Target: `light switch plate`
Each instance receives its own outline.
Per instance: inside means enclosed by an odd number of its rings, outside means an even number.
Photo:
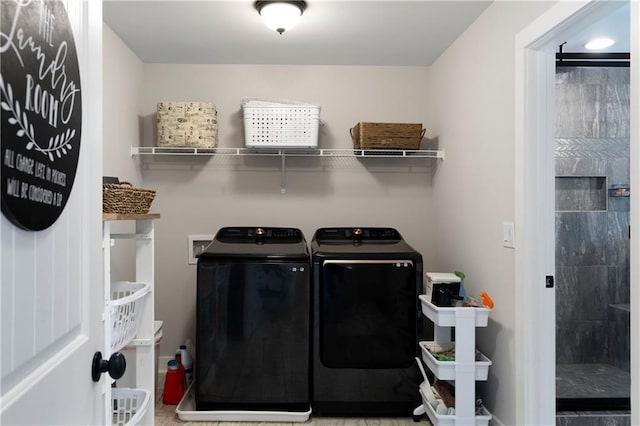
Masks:
[[[503,246],[506,248],[515,248],[515,227],[513,222],[503,222]]]

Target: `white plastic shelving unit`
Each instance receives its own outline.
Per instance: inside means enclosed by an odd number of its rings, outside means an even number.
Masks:
[[[475,327],[487,327],[490,308],[454,307],[438,307],[431,303],[425,295],[419,296],[424,315],[434,322],[434,342],[420,342],[423,360],[438,380],[455,380],[455,415],[442,415],[437,413],[423,394],[423,402],[427,415],[434,426],[464,426],[487,425],[492,416],[486,409],[481,415],[476,415],[476,391],[475,382],[487,380],[489,367],[492,363],[487,357],[477,351],[475,345]],[[452,344],[455,348],[455,361],[437,361],[426,348],[434,344],[441,345]],[[451,340],[452,326],[456,328],[455,341]]]
[[[135,417],[126,416],[129,424],[154,425],[155,373],[154,300],[154,220],[159,218],[160,214],[133,214],[129,215],[115,214],[103,214],[103,256],[105,307],[105,342],[104,347],[108,349],[112,348],[114,336],[112,312],[110,306],[112,291],[111,264],[111,254],[112,246],[117,246],[117,240],[135,240],[135,276],[131,283],[140,283],[148,285],[148,290],[144,296],[145,302],[135,315],[141,315],[135,337],[126,343],[119,344],[118,347],[126,345],[135,348],[135,389],[131,391],[138,413]],[[111,384],[113,380],[109,378],[109,385],[107,390],[106,407],[107,417],[104,424],[110,425],[114,423],[123,424],[120,420],[114,420],[114,403],[111,397]],[[125,221],[134,222],[135,230],[130,233],[120,233],[112,231],[112,224],[117,221]],[[147,395],[144,401],[140,401],[142,395]],[[112,354],[108,353],[104,358],[108,358]],[[124,285],[121,281],[117,285]]]
[[[215,155],[226,156],[252,156],[305,157],[359,157],[392,158],[404,157],[411,158],[434,158],[444,160],[444,150],[414,150],[392,149],[385,150],[381,149],[363,149],[359,148],[343,149],[303,148],[243,148],[221,147],[207,148],[185,147],[153,147],[131,146],[131,156],[146,155],[158,156],[162,155],[185,156],[211,156]]]
[[[422,159],[435,159],[444,160],[444,150],[366,149],[334,149],[312,148],[229,148],[221,147],[207,148],[185,147],[153,147],[131,146],[131,156],[200,156],[241,157],[245,156],[266,157],[279,157],[281,174],[281,192],[286,193],[286,158],[303,157],[348,158],[369,158]]]

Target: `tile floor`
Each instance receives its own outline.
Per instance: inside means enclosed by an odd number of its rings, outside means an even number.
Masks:
[[[608,364],[558,364],[556,367],[556,392],[558,398],[628,398],[630,394],[630,374],[620,369]]]
[[[558,371],[557,390],[559,395],[576,398],[593,397],[593,393],[601,393],[610,397],[628,396],[629,388],[629,374],[620,370],[604,365],[558,365]],[[160,391],[156,397],[155,424],[159,426],[181,425],[190,426],[294,426],[298,425],[337,426],[408,426],[412,425],[429,426],[430,422],[426,419],[416,423],[410,418],[341,418],[313,417],[305,423],[216,422],[189,422],[180,420],[175,412],[175,406],[167,406],[162,403],[162,395]],[[564,412],[558,414],[557,425],[562,426],[585,425],[617,425],[626,426],[629,421],[628,413],[614,413],[604,412],[590,413]],[[163,376],[159,375],[158,389],[163,389]],[[592,395],[584,394],[585,390]]]
[[[326,426],[428,426],[432,425],[428,420],[424,419],[417,423],[411,418],[342,418],[319,417],[312,418],[303,423],[295,423],[287,422],[283,423],[271,422],[231,422],[223,421],[219,422],[215,421],[210,422],[196,421],[184,421],[179,418],[175,411],[177,406],[163,404],[161,391],[164,380],[160,374],[158,384],[158,391],[156,396],[155,423],[156,426],[169,426],[173,425],[192,426],[292,426],[303,425]]]
[[[629,373],[610,365],[604,364],[557,364],[556,369],[556,392],[558,398],[581,399],[589,400],[591,398],[628,398],[630,391],[630,377]],[[630,411],[565,411],[557,413],[556,426],[630,426]]]
[[[556,426],[631,426],[631,420],[630,413],[602,412],[568,412],[564,413],[559,413],[556,418]]]
[[[415,425],[424,426],[430,426],[429,420],[423,420],[417,423],[411,418],[340,418],[318,417],[312,418],[303,423],[294,423],[288,422],[284,423],[274,422],[220,422],[184,421],[180,420],[175,412],[175,406],[167,406],[162,404],[161,398],[156,402],[155,419],[155,426],[162,426],[178,425],[189,426],[290,426],[303,425],[326,426],[411,426]]]

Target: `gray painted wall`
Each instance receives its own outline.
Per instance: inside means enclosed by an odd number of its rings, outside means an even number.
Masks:
[[[287,159],[285,195],[280,192],[281,175],[279,158],[262,157],[129,157],[130,145],[154,145],[156,102],[170,100],[200,100],[213,102],[218,108],[219,146],[242,147],[244,143],[240,102],[245,96],[285,98],[321,104],[320,147],[351,148],[349,128],[360,121],[421,122],[428,130],[431,120],[428,110],[429,69],[422,67],[388,67],[173,65],[142,64],[109,29],[105,28],[105,63],[113,67],[105,72],[105,99],[110,105],[105,106],[105,174],[121,176],[140,186],[157,190],[151,210],[162,215],[156,223],[156,266],[155,317],[164,321],[161,355],[170,355],[177,346],[195,335],[195,266],[188,264],[187,245],[188,235],[213,234],[222,226],[288,226],[301,228],[309,242],[316,228],[327,226],[388,226],[397,228],[409,243],[423,254],[426,266],[433,263],[431,177],[438,164],[435,160],[423,159],[412,160],[295,158]],[[130,254],[116,261],[115,269],[126,271],[133,267]]]
[[[497,2],[493,3],[445,53],[431,66],[434,131],[447,156],[436,172],[433,189],[434,221],[434,261],[439,271],[463,270],[466,274],[465,287],[469,294],[490,293],[496,307],[490,314],[488,327],[476,328],[476,342],[479,349],[492,360],[488,381],[476,383],[486,405],[497,419],[491,423],[509,425],[517,424],[517,392],[521,365],[515,360],[524,355],[518,353],[517,337],[516,310],[515,261],[515,250],[503,246],[503,222],[514,222],[516,168],[514,164],[515,154],[515,36],[551,6],[553,2]],[[521,236],[516,235],[516,250]]]

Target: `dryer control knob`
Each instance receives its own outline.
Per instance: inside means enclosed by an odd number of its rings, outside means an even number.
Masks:
[[[358,228],[356,228],[355,230],[354,228],[353,234],[356,236],[361,236],[363,233],[362,229]]]
[[[261,236],[265,234],[265,230],[262,228],[257,228],[255,232],[256,232],[256,235]]]

